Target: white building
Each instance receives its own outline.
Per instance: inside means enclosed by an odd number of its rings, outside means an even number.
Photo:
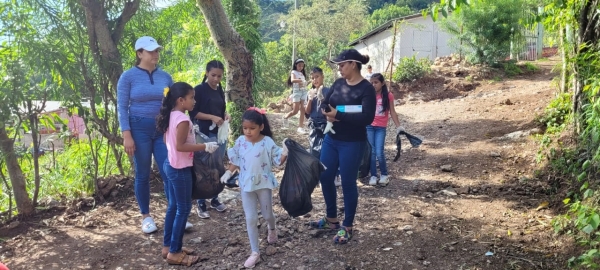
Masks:
[[[437,23],[433,21],[431,17],[425,17],[420,14],[416,14],[391,20],[367,33],[349,44],[363,54],[369,55],[370,59],[369,63],[373,68],[373,72],[384,72],[389,69],[391,63],[394,67],[402,57],[410,57],[414,55],[418,58],[426,58],[433,60],[439,56],[445,56],[455,52],[449,45],[451,35],[443,31]],[[394,39],[396,35],[394,49],[392,46]],[[393,59],[393,63],[389,62]]]

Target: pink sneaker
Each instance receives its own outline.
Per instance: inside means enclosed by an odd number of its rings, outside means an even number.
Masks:
[[[267,239],[269,244],[273,244],[277,242],[278,238],[277,229],[268,229],[268,235]]]
[[[252,252],[250,256],[246,261],[244,264],[244,267],[247,268],[254,268],[254,267],[260,260],[260,254],[257,252]]]

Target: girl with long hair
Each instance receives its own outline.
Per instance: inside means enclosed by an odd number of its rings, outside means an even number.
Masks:
[[[164,88],[164,97],[157,120],[157,129],[163,133],[168,155],[163,164],[163,169],[167,177],[163,179],[165,187],[165,192],[168,203],[164,224],[162,257],[170,264],[190,266],[198,261],[198,257],[189,255],[194,251],[182,247],[183,234],[191,208],[193,161],[194,151],[205,151],[212,153],[218,149],[217,142],[212,142],[201,144],[196,144],[192,123],[186,112],[192,110],[195,104],[194,91],[188,83],[178,82],[169,87]]]
[[[278,186],[278,182],[272,170],[272,166],[279,166],[284,163],[287,158],[288,151],[284,141],[282,148],[278,147],[273,140],[271,128],[265,110],[252,107],[244,112],[242,119],[243,135],[236,140],[234,146],[227,151],[231,164],[221,179],[224,184],[232,175],[234,171],[239,169],[239,185],[241,190],[242,204],[246,219],[247,231],[251,248],[251,254],[243,265],[247,268],[252,268],[260,261],[259,246],[259,233],[256,225],[258,220],[258,204],[260,204],[260,212],[267,223],[268,230],[267,243],[272,244],[277,241],[277,235],[275,217],[273,211],[272,190]]]
[[[295,115],[300,111],[299,120],[299,124],[297,132],[301,134],[305,134],[306,132],[304,129],[305,109],[303,105],[304,101],[306,101],[308,92],[306,88],[308,84],[306,79],[305,64],[304,59],[295,60],[292,68],[291,73],[288,79],[287,84],[292,87],[292,93],[291,97],[293,104],[293,110],[283,117],[284,127],[287,127],[287,122],[289,118]]]
[[[371,77],[370,81],[375,89],[376,95],[376,102],[375,117],[372,123],[367,128],[367,134],[368,140],[372,148],[371,154],[370,169],[371,176],[369,181],[369,185],[375,185],[379,184],[384,186],[388,184],[389,182],[384,150],[387,126],[390,116],[394,122],[397,134],[404,130],[400,125],[399,119],[394,107],[394,97],[392,93],[388,91],[383,75],[379,73],[374,73]],[[377,177],[377,162],[378,160],[381,173],[379,180]]]
[[[194,88],[196,104],[190,112],[190,116],[193,122],[197,123],[201,132],[211,138],[216,138],[221,125],[230,118],[226,111],[226,102],[224,92],[221,83],[224,71],[224,67],[223,63],[217,60],[213,60],[206,63],[205,74],[202,83]],[[204,219],[210,217],[205,199],[200,199],[196,201],[198,205],[197,212],[198,216]],[[226,205],[221,203],[218,199],[218,193],[211,201],[209,206],[219,212],[223,212],[227,209]],[[219,151],[224,154],[226,147],[226,142],[219,145]]]

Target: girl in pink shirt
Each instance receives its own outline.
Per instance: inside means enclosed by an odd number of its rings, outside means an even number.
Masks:
[[[193,155],[195,151],[205,151],[212,153],[218,149],[218,145],[215,141],[203,144],[196,144],[195,137],[190,119],[186,112],[193,110],[195,103],[195,92],[192,86],[182,81],[164,89],[164,96],[160,113],[157,118],[157,127],[159,131],[164,133],[164,139],[168,152],[168,156],[163,166],[167,179],[163,179],[165,192],[168,202],[164,225],[164,232],[162,254],[169,264],[183,265],[190,266],[198,261],[198,257],[189,255],[194,250],[182,247],[183,233],[192,206],[191,202],[193,163]]]
[[[379,73],[376,73],[371,76],[370,81],[374,87],[376,92],[376,107],[375,118],[371,125],[367,126],[367,138],[371,146],[372,146],[370,168],[371,177],[368,185],[375,185],[379,184],[384,186],[389,183],[388,174],[386,164],[384,148],[385,144],[386,130],[390,115],[396,126],[396,134],[404,130],[400,125],[398,117],[394,108],[394,98],[393,94],[389,92],[383,75]],[[379,161],[379,164],[381,175],[379,179],[377,177],[377,166],[376,161]]]

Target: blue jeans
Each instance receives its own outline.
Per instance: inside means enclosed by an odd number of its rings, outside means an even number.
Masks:
[[[220,153],[222,157],[223,156],[225,155],[226,145],[226,143],[222,144],[219,144],[219,148],[218,149],[215,153]],[[206,199],[198,199],[197,201],[198,207],[202,207],[200,206],[206,203]],[[217,134],[213,133],[209,133],[208,136],[210,138],[216,138],[217,136]],[[216,196],[211,199],[213,200],[218,200],[218,193]]]
[[[169,252],[174,253],[181,252],[183,236],[187,220],[192,207],[191,197],[192,193],[192,175],[193,171],[192,167],[178,169],[171,167],[167,158],[164,163],[164,169],[167,176],[165,183],[165,192],[167,196],[168,205],[165,217],[164,228],[163,246],[170,246]]]
[[[167,158],[167,149],[163,139],[163,133],[157,131],[155,119],[132,116],[130,119],[131,134],[135,144],[134,160],[135,172],[135,184],[134,186],[136,199],[141,212],[141,214],[149,214],[150,192],[150,187],[149,180],[152,164],[152,154],[158,165],[160,174],[163,181],[167,179],[162,165]]]
[[[377,166],[376,161],[379,161],[379,167],[382,175],[388,175],[387,169],[384,149],[385,145],[386,129],[385,127],[380,127],[368,125],[367,128],[367,134],[368,140],[372,148],[371,155],[370,166],[370,170],[371,176],[377,176]]]
[[[337,218],[337,194],[334,181],[339,168],[341,178],[344,201],[344,221],[341,225],[352,228],[358,202],[358,190],[356,180],[357,180],[358,170],[366,142],[365,141],[351,142],[340,141],[332,139],[329,135],[326,135],[321,149],[320,161],[328,168],[321,174],[320,182],[326,206],[326,216],[329,218]]]

